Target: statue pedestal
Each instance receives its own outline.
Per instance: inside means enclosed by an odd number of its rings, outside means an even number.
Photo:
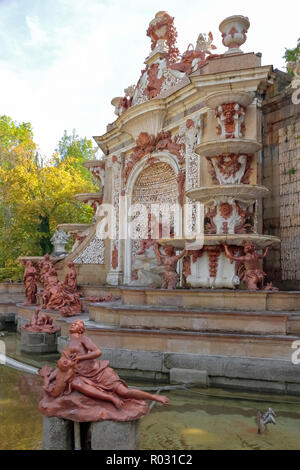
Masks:
[[[57,351],[57,340],[61,333],[61,330],[54,333],[40,332],[32,332],[21,329],[21,351],[29,353],[43,354],[56,353]]]
[[[80,449],[85,450],[89,449],[94,450],[138,450],[140,439],[140,419],[129,421],[125,421],[121,422],[109,420],[90,423],[76,423],[72,421],[54,417],[47,417],[43,416],[43,450],[67,450]],[[78,443],[80,436],[85,442]]]
[[[43,417],[43,450],[73,450],[74,446],[74,427],[72,421],[62,419],[54,417]]]
[[[95,422],[91,424],[91,450],[138,450],[140,442],[140,419],[137,420],[120,422],[107,420],[105,421]]]

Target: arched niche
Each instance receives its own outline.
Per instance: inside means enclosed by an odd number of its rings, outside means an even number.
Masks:
[[[179,170],[179,166],[176,157],[168,152],[158,152],[146,156],[137,163],[131,172],[128,179],[125,192],[128,208],[133,204],[144,204],[149,212],[151,204],[173,204],[177,206],[177,224],[175,228],[177,236],[180,236],[182,232],[182,210],[178,203],[178,187],[177,178]],[[127,236],[125,242],[124,271],[124,284],[129,284],[132,277],[132,260],[140,244],[138,240],[132,240],[128,234],[128,214],[126,220],[126,229]]]

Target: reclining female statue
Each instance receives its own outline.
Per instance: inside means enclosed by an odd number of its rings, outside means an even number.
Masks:
[[[40,404],[40,411],[44,414],[53,416],[49,408],[59,410],[59,417],[66,417],[63,413],[63,409],[67,404],[72,402],[72,408],[75,404],[79,410],[82,406],[86,407],[87,405],[82,396],[92,399],[94,403],[98,400],[102,400],[102,406],[105,407],[105,402],[110,402],[118,410],[124,407],[128,408],[128,401],[133,408],[140,404],[136,401],[142,402],[144,415],[147,408],[143,400],[153,400],[165,404],[170,404],[167,396],[155,395],[139,390],[127,387],[127,385],[109,365],[109,361],[105,360],[97,360],[102,355],[101,351],[90,338],[84,335],[85,327],[82,320],[78,320],[73,322],[70,328],[70,341],[67,347],[63,350],[61,358],[58,362],[58,367],[54,371],[45,365],[40,371],[40,375],[44,377],[44,384],[43,389],[46,395]],[[72,400],[69,399],[72,393]],[[57,404],[53,403],[57,399]],[[74,412],[76,416],[76,408]]]

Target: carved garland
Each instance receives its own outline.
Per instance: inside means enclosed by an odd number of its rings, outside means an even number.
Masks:
[[[210,277],[216,277],[217,273],[219,257],[222,252],[224,252],[224,247],[220,245],[216,245],[212,246],[207,245],[202,248],[204,249],[192,251],[188,251],[183,261],[183,273],[186,279],[191,273],[191,262],[195,263],[203,254],[205,252],[207,252],[209,259],[209,269]],[[244,263],[236,262],[235,271],[237,275],[241,281],[243,280],[245,271],[244,267]],[[244,250],[243,247],[235,246],[231,246],[232,251],[233,249],[234,256],[240,256],[244,254]]]
[[[241,179],[240,183],[249,184],[249,178],[252,170],[251,167],[251,162],[254,154],[224,154],[216,156],[207,157],[211,167],[209,173],[212,177],[214,184],[220,184],[216,174],[216,170],[212,161],[215,158],[217,168],[219,172],[224,178],[225,180],[235,176],[241,168],[241,162],[239,161],[239,157],[243,156],[247,157],[244,174]]]
[[[134,147],[133,152],[129,161],[127,162],[123,171],[123,176],[125,185],[131,172],[136,163],[142,159],[146,155],[155,151],[160,151],[167,150],[171,153],[176,156],[181,166],[184,162],[184,156],[185,145],[178,140],[181,139],[177,136],[172,137],[171,133],[168,131],[166,132],[160,132],[156,137],[145,132],[140,133],[140,134],[136,141],[136,147]]]
[[[204,223],[204,230],[205,234],[218,234],[216,233],[228,234],[228,219],[230,219],[233,214],[234,209],[232,205],[228,203],[224,203],[220,205],[220,215],[224,220],[222,224],[221,232],[218,232],[217,227],[214,220],[218,213],[218,207],[216,206],[209,208],[209,209],[205,216]],[[243,209],[241,208],[237,201],[234,202],[236,209],[236,211],[239,217],[238,221],[235,224],[234,229],[234,233],[239,234],[244,234],[253,232],[254,221],[253,220],[253,214],[247,209],[249,208]]]

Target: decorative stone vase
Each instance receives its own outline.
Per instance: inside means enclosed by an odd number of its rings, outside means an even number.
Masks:
[[[62,257],[67,255],[68,254],[65,249],[65,245],[68,243],[69,237],[67,233],[62,230],[56,230],[52,238],[51,239],[54,249],[51,255],[53,257]]]
[[[220,23],[219,28],[222,34],[223,42],[223,46],[228,47],[228,51],[224,54],[242,53],[240,46],[245,43],[246,39],[247,39],[246,34],[249,28],[250,23],[248,18],[240,15],[235,15],[225,19]]]

